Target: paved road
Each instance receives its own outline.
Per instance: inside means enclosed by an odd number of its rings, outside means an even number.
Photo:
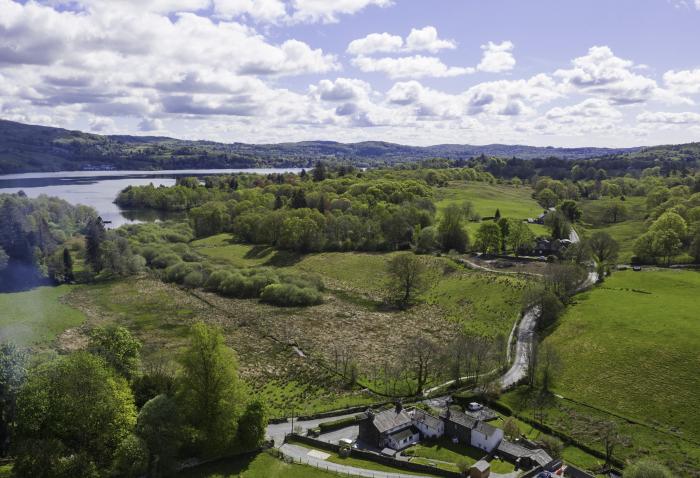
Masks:
[[[292,432],[292,424],[290,418],[287,422],[276,424],[269,424],[267,428],[267,438],[273,440],[277,448],[284,442],[285,435]],[[309,429],[317,427],[320,423],[357,415],[357,413],[352,413],[350,414],[340,415],[332,417],[302,421],[294,420],[294,429],[300,430],[302,434]]]
[[[511,368],[501,377],[500,381],[502,388],[507,389],[513,386],[525,377],[529,363],[529,356],[528,352],[534,339],[534,334],[539,314],[539,308],[533,307],[526,312],[519,323],[517,331],[517,338],[515,356]]]

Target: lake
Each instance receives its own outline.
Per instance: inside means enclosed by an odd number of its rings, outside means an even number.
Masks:
[[[147,185],[152,182],[156,186],[173,186],[178,177],[191,176],[199,177],[222,174],[241,173],[252,173],[265,174],[289,172],[300,172],[301,168],[259,168],[253,169],[174,170],[152,171],[86,171],[35,173],[0,175],[0,193],[16,193],[22,190],[30,197],[37,197],[43,194],[61,198],[72,204],[82,204],[93,207],[105,221],[111,221],[110,227],[114,228],[129,223],[159,220],[176,217],[182,213],[171,213],[137,210],[125,210],[118,207],[114,201],[119,192],[128,186]]]

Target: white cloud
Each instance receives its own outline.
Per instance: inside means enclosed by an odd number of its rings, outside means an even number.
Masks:
[[[223,18],[231,19],[242,15],[246,15],[257,21],[262,21],[274,23],[283,20],[287,15],[286,7],[284,2],[280,0],[213,0],[214,8],[217,15]]]
[[[345,101],[362,99],[367,98],[371,91],[371,86],[366,82],[358,79],[338,78],[334,81],[325,79],[320,81],[317,85],[312,85],[309,92],[318,99],[326,101]]]
[[[700,113],[690,112],[644,112],[637,115],[637,121],[641,123],[677,125],[700,124]]]
[[[415,56],[392,58],[374,58],[363,56],[355,57],[351,63],[362,71],[367,73],[374,72],[380,72],[385,74],[392,78],[451,77],[469,74],[474,72],[474,68],[450,67],[446,65],[439,59],[435,57],[428,57],[420,55]]]
[[[144,117],[138,124],[138,130],[144,132],[163,131],[164,129],[163,123],[160,119],[156,118],[148,118]]]
[[[516,63],[515,59],[512,53],[514,46],[512,42],[505,41],[499,44],[491,42],[481,46],[483,53],[482,59],[477,68],[480,71],[493,73],[497,73],[512,70]]]
[[[436,28],[432,26],[427,26],[421,29],[412,29],[406,39],[406,51],[427,51],[433,53],[435,53],[443,49],[452,49],[456,48],[456,43],[451,40],[440,39]]]
[[[402,38],[397,35],[393,35],[385,32],[383,33],[372,33],[363,38],[354,40],[348,45],[347,52],[353,55],[366,55],[379,52],[387,53],[400,51],[402,48],[404,43]]]
[[[435,53],[443,49],[452,49],[456,48],[456,43],[451,40],[440,39],[436,28],[432,26],[427,26],[420,29],[413,28],[405,40],[400,36],[387,33],[372,33],[363,38],[354,40],[348,45],[347,52],[353,55],[370,55],[376,53],[406,53],[424,51]]]
[[[676,71],[672,70],[667,72],[663,75],[664,84],[671,90],[680,94],[700,94],[700,69],[695,69],[693,70],[686,70]]]
[[[588,54],[573,60],[573,69],[562,69],[555,72],[555,76],[559,77],[572,90],[604,98],[615,104],[623,105],[627,104],[642,103],[654,98],[659,88],[653,79],[632,72],[634,65],[632,61],[623,59],[616,56],[608,46],[595,46],[590,48]]]
[[[294,11],[292,18],[294,21],[305,22],[311,22],[334,23],[338,22],[341,15],[350,15],[358,12],[369,6],[387,7],[393,5],[393,0],[293,0],[292,4]]]
[[[585,119],[601,120],[606,119],[618,120],[622,118],[622,113],[607,102],[599,99],[589,98],[580,103],[573,105],[553,108],[546,112],[545,117],[550,120],[560,123],[573,123]]]

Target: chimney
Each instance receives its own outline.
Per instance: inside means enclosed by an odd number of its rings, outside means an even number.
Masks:
[[[401,400],[397,400],[396,403],[395,410],[397,414],[401,412],[403,409],[402,402]]]

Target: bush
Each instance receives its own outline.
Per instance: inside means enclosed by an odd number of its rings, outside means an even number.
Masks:
[[[261,299],[262,301],[270,304],[284,307],[301,306],[308,306],[322,303],[322,295],[318,290],[307,287],[301,288],[292,284],[272,284],[267,286],[262,290]]]
[[[160,269],[164,269],[174,265],[181,261],[180,256],[176,254],[171,252],[161,253],[154,258],[151,262],[152,266]]]
[[[182,284],[189,288],[197,288],[201,286],[204,281],[203,274],[197,270],[189,272],[184,278]]]
[[[225,280],[228,279],[231,274],[228,270],[217,270],[211,273],[204,286],[206,290],[213,291],[217,291]]]

